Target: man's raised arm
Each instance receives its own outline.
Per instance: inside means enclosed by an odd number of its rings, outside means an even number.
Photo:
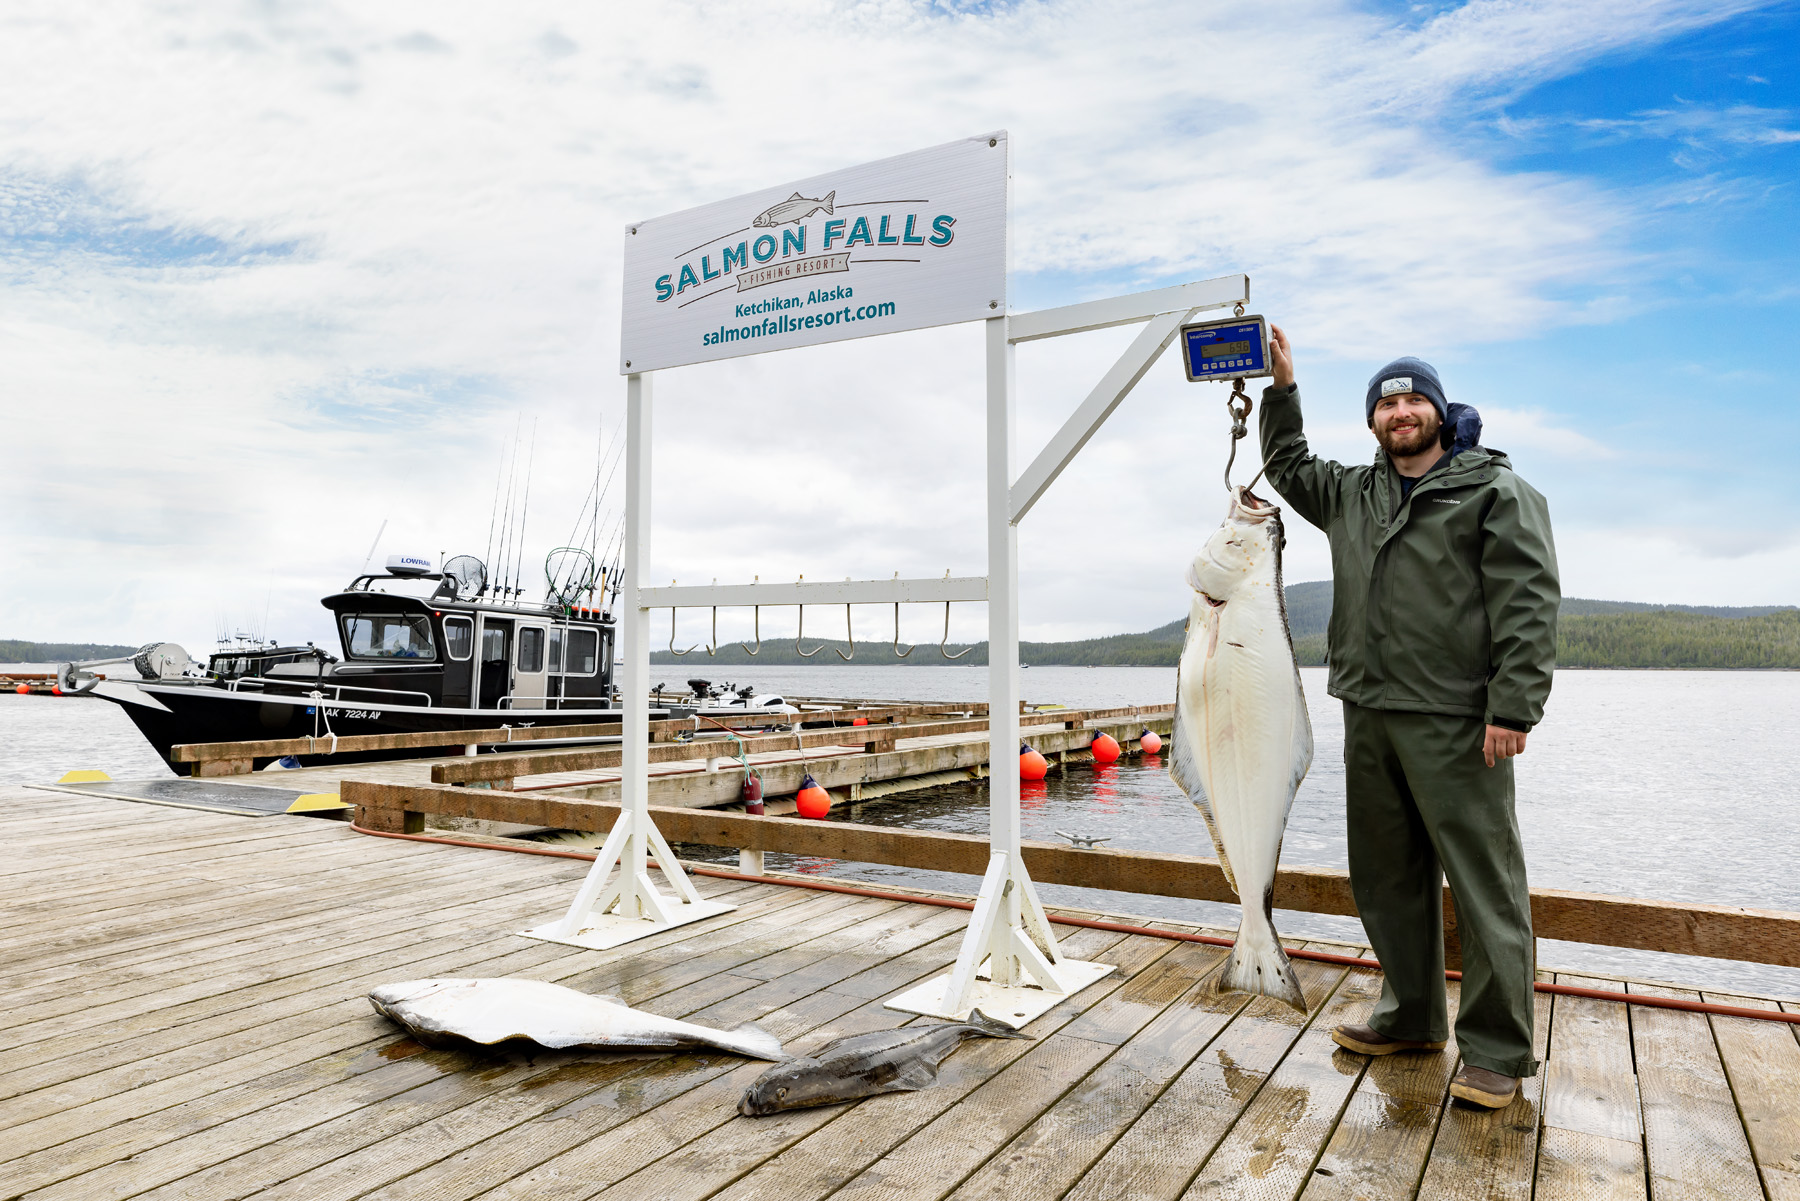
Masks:
[[[1342,465],[1311,454],[1305,441],[1299,395],[1295,383],[1291,345],[1281,327],[1271,326],[1271,348],[1274,365],[1274,381],[1263,393],[1259,426],[1259,437],[1267,475],[1272,486],[1295,512],[1319,528],[1328,530],[1338,511]]]

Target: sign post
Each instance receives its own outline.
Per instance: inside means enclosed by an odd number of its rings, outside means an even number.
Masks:
[[[1196,313],[1246,302],[1249,280],[1241,275],[1026,314],[1007,314],[1011,146],[1002,130],[780,186],[627,227],[620,369],[628,380],[626,545],[620,624],[624,753],[621,814],[566,916],[528,934],[584,946],[611,946],[731,909],[700,897],[648,817],[648,615],[652,608],[816,603],[827,586],[833,603],[987,602],[989,606],[990,862],[953,970],[886,1001],[891,1008],[956,1019],[976,1009],[1018,1026],[1114,969],[1064,957],[1021,857],[1017,756],[1020,727],[1017,524]],[[988,575],[980,578],[650,588],[645,585],[650,533],[650,372],[687,364],[979,319],[985,322]],[[1017,343],[1137,322],[1148,325],[1030,465],[1015,478],[1014,349]],[[675,895],[660,893],[645,870],[653,853]]]

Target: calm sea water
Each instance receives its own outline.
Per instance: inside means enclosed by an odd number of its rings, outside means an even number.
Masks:
[[[1800,726],[1800,672],[1560,672],[1546,719],[1516,764],[1520,818],[1533,885],[1613,894],[1800,911],[1800,760],[1793,743]],[[1098,768],[1076,768],[1027,791],[1021,806],[1026,838],[1054,839],[1056,829],[1109,837],[1113,847],[1212,853],[1203,824],[1154,756]],[[99,700],[0,696],[0,783],[49,782],[73,768],[102,768],[118,779],[169,774],[117,708]],[[952,666],[878,667],[839,666],[732,669],[712,677],[800,695],[955,701],[986,699],[986,668]],[[1315,732],[1315,763],[1297,799],[1282,852],[1285,863],[1345,866],[1340,704],[1325,695],[1323,668],[1302,672]],[[1545,942],[1544,965],[1677,980],[1691,984],[1800,995],[1800,970]],[[1039,667],[1023,673],[1025,698],[1087,707],[1163,703],[1173,697],[1174,669]],[[965,784],[837,810],[836,816],[864,822],[976,833],[987,829],[985,787]],[[1233,925],[1233,907],[1051,886],[1043,889],[1046,901]],[[780,866],[846,877],[973,892],[980,882],[969,876],[782,858]],[[1357,922],[1320,915],[1277,913],[1284,934],[1358,938]],[[677,686],[700,668],[653,669],[653,677]]]

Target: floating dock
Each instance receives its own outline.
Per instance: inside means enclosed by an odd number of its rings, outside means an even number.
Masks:
[[[797,714],[742,713],[651,722],[650,793],[654,805],[697,808],[727,806],[739,800],[745,762],[759,775],[776,811],[791,811],[792,797],[808,773],[838,801],[856,802],[985,776],[990,752],[985,705],[805,698],[815,707]],[[252,763],[276,755],[320,756],[331,752],[331,740],[309,738],[178,746],[174,755],[197,776],[321,793],[341,792],[345,780],[392,784],[433,784],[618,802],[621,755],[617,723],[577,727],[549,726],[430,735],[376,735],[336,740],[341,752],[452,750],[436,757],[325,764],[280,771],[251,772]],[[1139,734],[1147,728],[1165,737],[1172,733],[1173,707],[1164,705],[1085,709],[1037,706],[1020,717],[1024,737],[1057,768],[1091,758],[1090,745],[1102,733],[1114,737],[1126,754],[1137,754]]]
[[[1538,997],[1539,1073],[1510,1108],[1492,1114],[1445,1103],[1455,1054],[1365,1060],[1331,1044],[1331,1025],[1366,1018],[1380,987],[1378,972],[1317,962],[1296,963],[1312,1012],[1212,991],[1219,949],[1166,938],[1063,926],[1066,949],[1119,969],[1025,1027],[1032,1041],[974,1041],[950,1056],[935,1088],[752,1120],[735,1113],[738,1094],[766,1066],[714,1053],[633,1055],[428,1050],[373,1013],[363,997],[378,984],[430,976],[521,976],[614,993],[649,1011],[727,1026],[755,1019],[800,1053],[838,1036],[916,1021],[881,1000],[946,968],[957,953],[966,912],[938,904],[823,893],[768,880],[695,876],[702,893],[737,904],[735,912],[602,953],[525,939],[517,932],[565,908],[586,862],[360,834],[346,824],[278,814],[261,820],[35,790],[0,789],[7,1027],[0,1034],[0,1197],[265,1198],[881,1198],[1488,1197],[1793,1198],[1800,1189],[1800,1040],[1793,1025],[1544,994]],[[1556,973],[1557,982],[1795,1012],[1793,1003]]]

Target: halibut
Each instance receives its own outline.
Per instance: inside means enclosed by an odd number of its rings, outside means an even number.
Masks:
[[[1271,996],[1306,1012],[1309,1006],[1272,923],[1272,888],[1289,810],[1312,761],[1313,739],[1285,609],[1281,565],[1284,537],[1279,509],[1242,488],[1235,490],[1224,522],[1195,557],[1186,576],[1194,595],[1178,672],[1176,710],[1169,773],[1204,817],[1226,879],[1240,898],[1242,915],[1236,941],[1219,979],[1219,989]]]
[[[427,1045],[453,1044],[459,1039],[489,1046],[514,1039],[531,1041],[548,1048],[682,1048],[711,1047],[752,1058],[780,1061],[787,1058],[775,1036],[750,1023],[729,1032],[631,1009],[617,997],[587,994],[553,983],[527,979],[441,978],[409,981],[378,987],[368,995],[373,1007]]]

